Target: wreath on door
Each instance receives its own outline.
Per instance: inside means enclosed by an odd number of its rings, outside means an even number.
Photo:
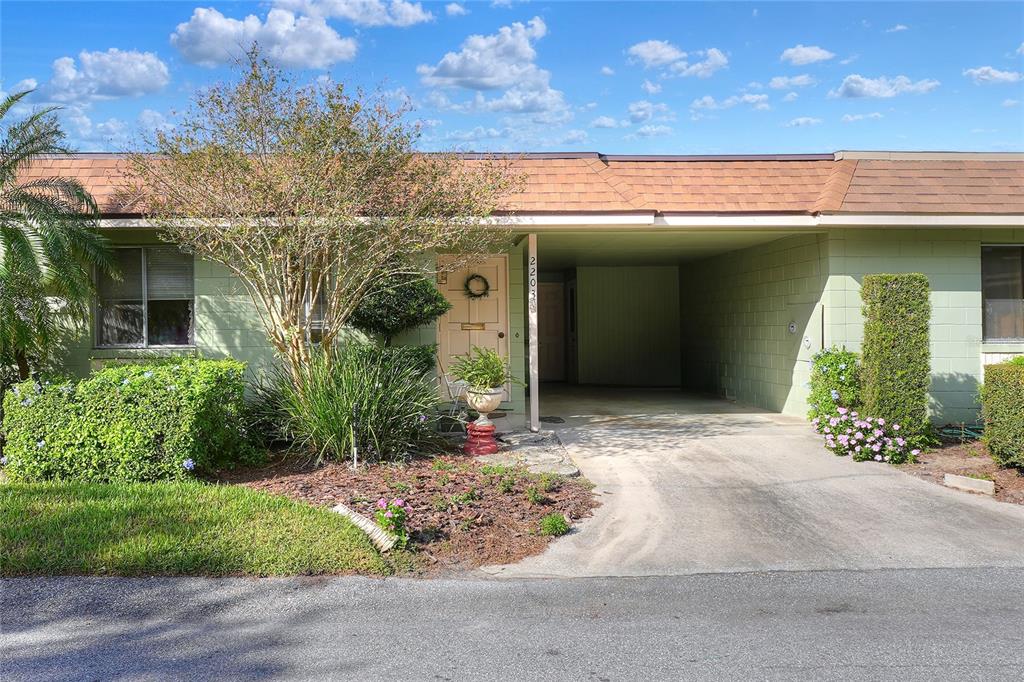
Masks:
[[[489,295],[490,285],[487,279],[480,274],[474,273],[465,280],[463,288],[464,293],[468,298],[475,299],[485,297]]]

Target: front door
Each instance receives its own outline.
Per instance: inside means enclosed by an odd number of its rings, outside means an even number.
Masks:
[[[438,286],[453,307],[440,318],[438,332],[439,355],[444,372],[449,372],[455,357],[468,353],[474,346],[493,349],[506,360],[509,356],[508,322],[507,255],[496,255],[474,265],[440,275]],[[475,274],[486,280],[486,285],[479,279],[474,279],[470,287],[475,291],[488,290],[486,295],[475,297],[466,294],[466,283]]]
[[[565,295],[563,282],[541,282],[538,291],[538,305],[539,377],[540,381],[565,381]]]

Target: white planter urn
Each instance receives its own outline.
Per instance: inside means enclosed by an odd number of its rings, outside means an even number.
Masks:
[[[466,401],[469,407],[478,412],[479,416],[474,423],[479,426],[488,425],[492,423],[488,418],[488,414],[496,410],[499,406],[503,398],[504,390],[501,388],[480,389],[471,387],[466,390]]]

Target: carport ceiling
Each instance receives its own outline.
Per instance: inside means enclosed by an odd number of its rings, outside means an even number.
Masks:
[[[616,265],[670,265],[700,259],[781,239],[798,233],[794,232],[718,230],[702,232],[691,231],[679,232],[664,232],[618,231],[575,233],[551,233],[538,235],[538,259],[541,270],[563,269],[577,266]]]

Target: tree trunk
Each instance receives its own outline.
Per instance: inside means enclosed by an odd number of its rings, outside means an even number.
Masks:
[[[22,351],[16,351],[15,356],[18,369],[19,379],[21,381],[25,381],[29,379],[31,375],[31,371],[27,356]]]

